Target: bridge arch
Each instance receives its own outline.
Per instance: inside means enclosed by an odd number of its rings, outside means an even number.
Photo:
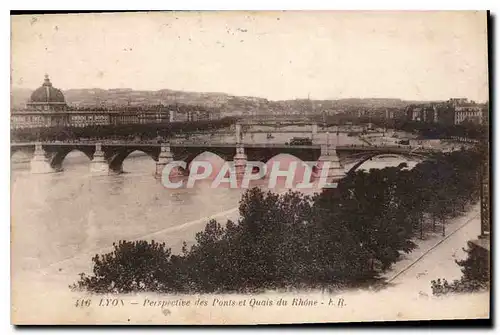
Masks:
[[[353,173],[363,164],[369,160],[370,160],[376,157],[388,157],[395,158],[412,159],[416,159],[420,161],[421,161],[427,158],[426,156],[420,154],[412,153],[401,153],[379,152],[373,152],[375,153],[370,153],[366,155],[365,155],[350,168],[347,172],[347,174],[349,174]]]
[[[232,161],[236,151],[235,147],[213,146],[214,147],[206,146],[202,146],[198,147],[175,147],[171,149],[174,154],[175,160],[187,162],[186,163],[188,167],[194,159],[201,155],[213,155],[218,157],[224,161]]]
[[[258,161],[266,163],[271,159],[276,156],[282,154],[287,154],[297,158],[302,161],[317,161],[320,156],[320,148],[312,148],[288,146],[282,146],[278,147],[270,146],[269,147],[255,148],[245,148],[245,152],[247,155],[249,161]]]
[[[17,167],[15,168],[24,167],[28,165],[31,161],[34,155],[34,150],[30,150],[26,149],[25,150],[19,149],[15,150],[11,150],[11,167]]]
[[[267,164],[270,162],[278,160],[280,161],[283,160],[283,161],[292,160],[304,161],[303,159],[292,153],[277,153],[270,157],[265,157],[263,160],[263,162]]]
[[[231,161],[233,157],[230,157],[222,153],[217,153],[217,151],[215,150],[204,150],[197,153],[192,153],[187,156],[185,160],[188,165],[193,161],[200,158],[205,158],[206,155],[208,159],[212,157],[219,160],[226,161]]]
[[[306,168],[305,164],[299,164],[305,162],[302,158],[290,153],[280,153],[275,155],[264,161],[267,170],[266,173],[266,177],[269,177],[271,172],[272,166],[275,162],[280,162],[279,170],[281,171],[288,170],[291,163],[293,162],[297,162],[297,165],[295,171],[294,179],[294,183],[298,183],[303,182]],[[318,171],[317,167],[315,164],[312,169],[313,174],[311,175],[311,179]]]
[[[123,164],[126,158],[131,154],[135,152],[140,152],[145,154],[150,157],[154,161],[158,161],[159,152],[155,152],[158,150],[151,151],[153,150],[144,150],[141,148],[126,148],[114,153],[108,160],[109,162],[109,169],[114,172],[119,173],[123,172]]]
[[[68,155],[72,152],[79,152],[84,154],[89,160],[90,162],[93,158],[93,150],[89,150],[89,148],[83,148],[71,147],[67,148],[65,147],[61,147],[53,154],[50,160],[50,164],[53,169],[57,171],[63,170],[62,169],[63,162]]]
[[[11,159],[11,161],[13,160],[26,159],[30,159],[33,157],[34,153],[34,146],[33,148],[21,147],[11,147],[10,155]]]
[[[209,178],[214,178],[219,172],[223,165],[227,162],[232,162],[234,154],[232,153],[227,153],[219,152],[216,150],[205,150],[198,153],[194,152],[187,155],[183,161],[186,162],[186,172],[191,171],[192,163],[195,161],[202,161],[209,162],[212,167],[212,172]]]

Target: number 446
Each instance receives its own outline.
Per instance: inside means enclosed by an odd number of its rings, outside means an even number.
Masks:
[[[91,304],[91,299],[77,299],[75,305],[75,307],[89,307]]]

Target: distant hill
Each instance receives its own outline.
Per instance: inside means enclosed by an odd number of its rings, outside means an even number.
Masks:
[[[400,99],[356,98],[333,100],[312,100],[304,99],[271,101],[263,98],[239,96],[234,96],[223,93],[212,93],[188,92],[165,89],[157,91],[144,91],[129,89],[110,89],[106,90],[97,88],[90,89],[71,89],[63,91],[68,104],[84,107],[89,107],[99,105],[111,106],[173,104],[186,104],[220,108],[228,114],[265,113],[279,113],[284,111],[293,112],[332,110],[351,108],[401,108],[413,103],[420,103],[415,101],[404,101]],[[27,89],[14,88],[11,93],[11,104],[13,108],[23,107],[30,97],[31,90]]]

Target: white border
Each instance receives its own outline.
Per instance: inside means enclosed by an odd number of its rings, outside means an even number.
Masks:
[[[115,10],[119,9],[126,10],[163,10],[167,9],[174,10],[306,10],[311,9],[324,10],[328,9],[345,10],[469,10],[473,9],[478,10],[490,9],[494,7],[494,0],[459,1],[438,1],[434,0],[406,1],[400,1],[380,0],[376,1],[364,0],[354,0],[331,3],[323,0],[310,0],[306,1],[296,0],[279,1],[273,0],[234,1],[214,0],[210,1],[200,0],[190,0],[161,2],[148,0],[139,2],[129,1],[121,1],[116,3],[91,0],[80,2],[48,1],[28,1],[24,0],[14,2],[14,9],[20,9],[31,10],[35,9],[54,10],[63,8],[67,10]]]
[[[10,268],[6,265],[10,263],[10,168],[8,164],[10,147],[9,138],[10,129],[9,125],[10,77],[10,50],[10,21],[7,10],[13,9],[20,10],[31,10],[35,9],[54,10],[62,8],[69,10],[131,10],[158,10],[162,9],[183,10],[244,10],[302,10],[306,9],[323,10],[327,9],[348,10],[453,10],[481,10],[490,9],[494,15],[500,13],[498,0],[483,0],[467,1],[463,0],[445,1],[429,0],[407,1],[389,1],[351,0],[330,4],[323,0],[308,0],[304,1],[290,0],[275,1],[271,0],[236,1],[226,0],[183,0],[163,2],[154,2],[149,0],[133,1],[106,2],[101,0],[90,0],[77,2],[61,1],[35,1],[31,1],[2,2],[0,6],[13,5],[13,8],[5,8],[2,12],[3,19],[0,24],[2,48],[2,79],[2,103],[3,109],[0,119],[0,134],[4,135],[0,148],[4,163],[0,165],[1,194],[0,204],[3,221],[0,223],[3,230],[0,256],[2,261],[1,276],[1,333],[6,334],[16,331],[10,324]],[[91,334],[102,333],[106,329],[87,329],[78,332]],[[498,50],[499,40],[497,19],[496,24],[495,43]],[[500,208],[500,199],[495,196],[496,201],[491,208]],[[494,148],[498,146],[498,135],[492,138]],[[494,168],[499,166],[498,156],[494,156]],[[494,257],[496,263],[494,269],[498,269],[498,258]],[[498,118],[497,116],[493,129],[497,129]],[[72,331],[69,329],[58,330],[65,333]],[[495,87],[494,95],[498,98],[498,91]],[[335,332],[348,332],[335,328]],[[211,333],[220,329],[210,329]],[[180,331],[177,329],[169,329],[169,331]],[[133,332],[142,332],[134,328]],[[497,114],[498,108],[492,113]],[[495,75],[497,79],[498,66]],[[498,182],[495,182],[495,191]],[[43,328],[36,331],[44,331]],[[259,331],[263,329],[254,329]]]

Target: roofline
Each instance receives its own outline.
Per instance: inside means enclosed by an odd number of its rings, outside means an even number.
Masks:
[[[26,104],[28,105],[49,105],[53,104],[58,105],[65,105],[68,103],[64,102],[50,102],[52,101],[44,102],[33,102],[31,101]]]

